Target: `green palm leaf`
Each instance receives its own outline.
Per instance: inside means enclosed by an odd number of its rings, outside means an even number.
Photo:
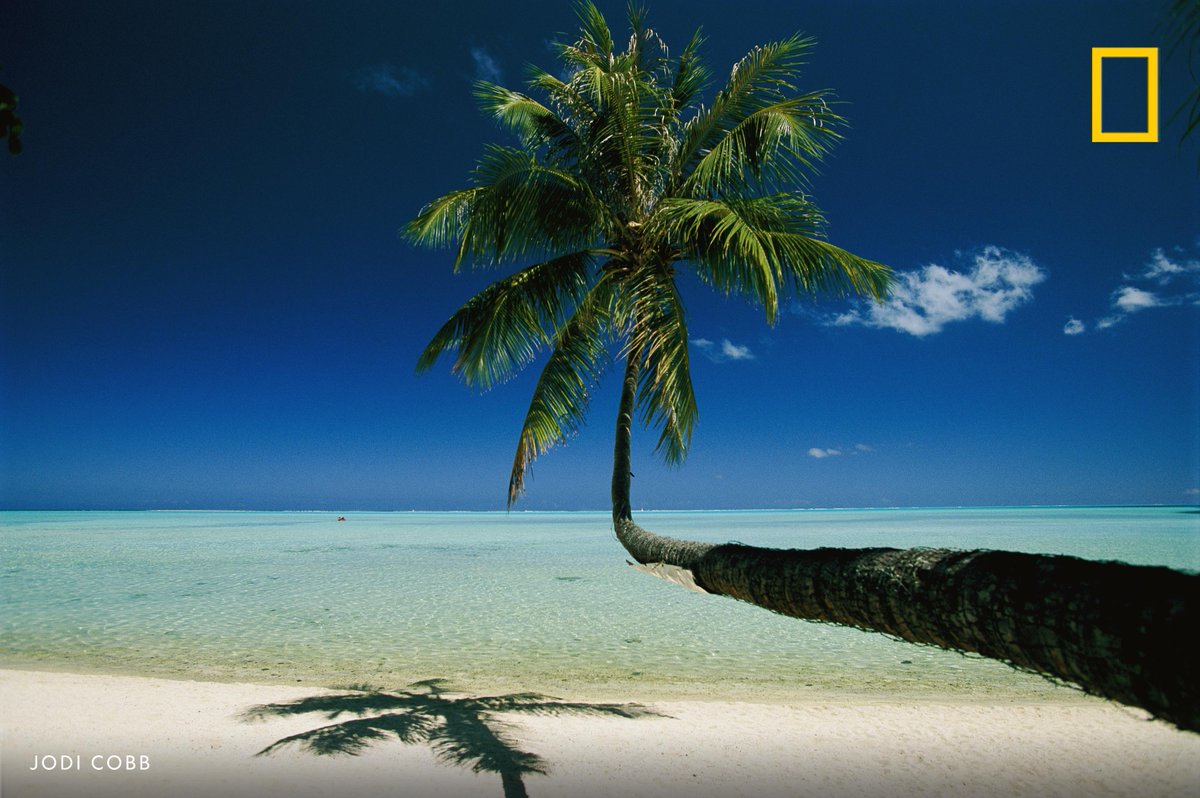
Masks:
[[[680,465],[686,457],[698,412],[690,375],[687,328],[684,307],[670,269],[645,269],[638,273],[628,292],[626,314],[634,320],[626,356],[641,360],[637,399],[645,426],[661,429],[656,449],[669,465]]]
[[[790,233],[778,233],[770,235],[780,255],[784,275],[795,291],[813,297],[859,295],[882,301],[886,298],[892,282],[892,271],[885,265],[859,257],[824,240]]]
[[[408,223],[403,229],[405,236],[415,243],[433,247],[443,247],[461,240],[466,241],[465,234],[469,226],[474,201],[484,189],[476,187],[451,192],[436,199],[425,206],[414,220]],[[462,257],[461,253],[454,263],[456,272]]]
[[[533,265],[493,284],[471,299],[446,322],[423,351],[417,362],[417,372],[429,370],[447,350],[457,350],[452,370],[470,386],[484,390],[506,380],[533,359],[539,350],[551,342],[554,332],[560,328],[573,307],[583,298],[592,279],[592,252],[578,252]]]
[[[701,279],[728,294],[742,295],[763,306],[769,323],[774,325],[781,296],[788,292],[812,295],[856,293],[881,298],[886,294],[891,272],[880,264],[853,255],[820,239],[824,220],[818,209],[800,194],[783,194],[758,197],[702,200],[676,197],[660,204],[658,222],[679,247],[683,257],[691,261]]]
[[[586,417],[591,391],[598,382],[608,360],[606,332],[611,322],[612,283],[602,278],[579,304],[573,315],[561,328],[551,355],[543,369],[537,383],[520,433],[509,484],[508,505],[512,505],[525,490],[525,479],[534,459],[576,433]]]
[[[579,93],[575,87],[556,76],[538,67],[529,67],[530,78],[528,84],[530,88],[545,93],[551,105],[559,115],[578,135],[597,119],[597,113],[585,95]]]
[[[670,92],[671,106],[669,110],[673,115],[687,107],[698,94],[706,88],[711,78],[711,72],[699,58],[699,49],[705,41],[698,29],[679,56],[674,73]]]
[[[459,250],[455,268],[465,259],[474,265],[492,266],[505,261],[551,252],[577,249],[591,244],[597,235],[596,220],[601,207],[586,183],[568,172],[540,162],[535,154],[521,149],[492,145],[487,150],[475,172],[476,187],[447,194],[426,206],[406,228],[405,233],[415,243],[437,246],[458,238]]]
[[[485,81],[475,83],[475,93],[482,109],[518,135],[527,148],[534,150],[546,143],[559,150],[577,149],[579,145],[578,136],[568,123],[552,110],[528,96]]]
[[[677,179],[685,179],[692,174],[698,161],[702,158],[745,117],[760,109],[786,99],[805,57],[814,44],[813,40],[796,35],[785,40],[756,47],[735,65],[726,84],[708,108],[701,107],[684,126],[679,156],[675,171]]]
[[[805,170],[812,171],[816,160],[825,154],[840,136],[833,127],[843,120],[830,111],[821,92],[787,99],[755,110],[736,123],[697,161],[682,187],[684,191],[696,196],[703,196],[733,184],[743,184],[749,180],[777,187],[803,184]]]
[[[594,3],[588,0],[577,5],[577,13],[581,26],[580,48],[595,56],[606,58],[612,55],[614,46],[611,32],[603,15]]]

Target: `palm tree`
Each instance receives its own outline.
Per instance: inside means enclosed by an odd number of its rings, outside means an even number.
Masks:
[[[685,271],[724,293],[740,295],[761,306],[772,324],[785,297],[857,294],[882,300],[889,288],[890,270],[832,245],[822,237],[824,218],[805,191],[807,174],[839,137],[841,123],[822,92],[799,93],[794,86],[812,41],[798,36],[755,48],[736,64],[710,105],[698,102],[711,74],[699,58],[700,33],[674,58],[637,9],[631,9],[629,43],[619,51],[601,13],[588,1],[579,6],[580,39],[558,47],[566,76],[533,69],[527,94],[482,82],[475,89],[483,110],[517,135],[520,147],[490,145],[475,171],[473,185],[431,201],[405,229],[409,239],[423,245],[456,247],[455,269],[532,262],[483,290],[452,315],[419,357],[418,371],[429,370],[443,353],[454,352],[453,369],[469,386],[486,390],[549,351],[520,432],[508,489],[509,506],[521,496],[532,460],[572,435],[583,422],[591,393],[610,358],[623,362],[611,491],[613,524],[619,541],[646,570],[701,590],[742,599],[795,617],[853,625],[916,642],[976,652],[1060,678],[1191,727],[1200,729],[1199,675],[1190,658],[1172,656],[1173,642],[1200,626],[1199,578],[1170,571],[1016,554],[878,550],[777,551],[743,546],[716,546],[658,536],[633,523],[630,498],[630,447],[634,415],[658,431],[657,452],[670,464],[682,463],[698,413],[690,376],[686,315],[675,278]]]
[[[635,405],[647,425],[659,429],[657,450],[670,465],[685,460],[697,412],[690,375],[686,316],[675,278],[684,269],[726,294],[743,295],[764,307],[768,323],[775,323],[781,299],[790,294],[863,294],[882,299],[889,286],[890,270],[829,244],[820,236],[824,221],[818,208],[803,191],[805,173],[838,138],[839,123],[821,91],[793,96],[793,83],[812,42],[799,36],[756,48],[736,65],[726,86],[707,107],[697,102],[710,74],[698,57],[699,32],[675,59],[635,8],[629,13],[633,33],[625,50],[617,52],[607,24],[595,6],[585,1],[579,9],[582,28],[580,41],[558,47],[569,77],[534,69],[529,85],[549,102],[482,81],[475,88],[484,111],[517,134],[521,147],[490,145],[474,174],[474,185],[433,200],[407,227],[408,238],[423,245],[458,247],[455,264],[490,267],[516,260],[536,261],[481,291],[449,319],[419,357],[418,371],[429,369],[448,349],[457,352],[452,369],[470,386],[486,390],[530,363],[541,349],[550,349],[520,433],[509,485],[509,506],[524,492],[526,475],[534,459],[573,434],[584,420],[590,394],[613,353],[625,363],[620,426],[628,432]],[[613,520],[629,517],[628,444],[618,446]]]

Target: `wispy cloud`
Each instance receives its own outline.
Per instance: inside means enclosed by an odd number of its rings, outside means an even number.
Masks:
[[[1149,261],[1136,273],[1123,275],[1126,282],[1110,293],[1110,312],[1096,321],[1094,326],[1096,330],[1109,329],[1119,324],[1132,315],[1149,309],[1200,303],[1200,260],[1184,258],[1182,248],[1174,248],[1175,257],[1169,256],[1163,248],[1152,251]],[[1084,332],[1086,325],[1078,321],[1074,327],[1069,321],[1063,333],[1074,335]]]
[[[1081,334],[1086,331],[1086,324],[1080,320],[1073,317],[1070,317],[1064,326],[1063,331],[1065,335],[1076,335]]]
[[[830,448],[823,448],[813,447],[808,450],[807,455],[816,459],[823,459],[829,457],[839,456],[843,453],[839,450]]]
[[[494,83],[502,81],[503,73],[498,63],[492,55],[483,47],[471,47],[470,54],[475,66],[475,78]]]
[[[756,358],[748,346],[732,343],[728,338],[723,338],[719,344],[704,338],[689,339],[707,358],[716,363],[751,360]]]
[[[815,459],[823,459],[833,457],[837,457],[847,454],[851,456],[873,453],[876,451],[874,447],[863,443],[858,443],[847,449],[841,449],[829,447],[812,447],[807,450],[807,455]]]
[[[1168,284],[1176,277],[1188,274],[1200,274],[1200,260],[1185,260],[1181,259],[1171,260],[1162,248],[1158,248],[1152,253],[1150,261],[1146,264],[1140,277],[1149,280],[1155,280],[1162,285]],[[1177,247],[1176,252],[1181,255],[1183,250]]]
[[[1046,274],[1027,256],[989,245],[972,256],[970,268],[964,271],[956,271],[937,264],[927,265],[918,270],[898,273],[890,296],[884,304],[859,302],[847,312],[834,317],[827,322],[836,326],[858,325],[883,329],[892,329],[918,337],[923,337],[941,332],[947,324],[977,318],[993,323],[1003,323],[1010,312],[1031,300],[1033,287],[1046,279]]]
[[[410,97],[430,87],[430,79],[410,67],[381,64],[362,68],[352,75],[352,81],[359,90],[365,93],[376,93],[388,97]]]

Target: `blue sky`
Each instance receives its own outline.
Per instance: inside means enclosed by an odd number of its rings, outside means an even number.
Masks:
[[[98,3],[15,0],[0,31],[0,79],[20,94],[26,152],[0,162],[0,508],[502,509],[516,438],[537,369],[479,396],[442,369],[415,376],[416,355],[445,318],[497,273],[451,274],[449,254],[411,249],[396,232],[428,199],[463,185],[484,146],[505,136],[474,109],[470,83],[479,76],[519,88],[525,63],[554,66],[549,44],[575,30],[569,3],[437,4],[304,2]],[[1090,47],[1163,46],[1162,2],[744,2],[652,2],[650,23],[677,49],[701,26],[709,37],[705,55],[719,77],[752,46],[802,31],[818,39],[804,88],[834,88],[851,127],[813,185],[835,243],[895,268],[899,287],[888,306],[797,302],[770,328],[758,310],[684,279],[700,417],[688,463],[670,470],[650,456],[656,434],[635,432],[635,509],[1196,502],[1200,499],[1200,203],[1196,140],[1179,146],[1180,123],[1165,124],[1189,87],[1182,53],[1160,66],[1162,137],[1157,145],[1090,142]],[[605,509],[618,380],[609,374],[580,436],[536,462],[523,509]],[[1106,118],[1117,127],[1137,118],[1138,72],[1115,64],[1106,96]],[[624,29],[624,4],[600,2],[614,29]]]

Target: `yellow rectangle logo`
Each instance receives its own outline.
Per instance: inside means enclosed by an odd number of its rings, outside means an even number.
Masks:
[[[1091,79],[1092,83],[1091,124],[1091,141],[1096,142],[1158,142],[1158,48],[1148,47],[1097,47],[1091,49],[1092,57]],[[1103,92],[1102,88],[1103,62],[1104,58],[1141,58],[1147,61],[1147,123],[1145,131],[1125,132],[1104,132],[1102,124],[1102,110]]]

